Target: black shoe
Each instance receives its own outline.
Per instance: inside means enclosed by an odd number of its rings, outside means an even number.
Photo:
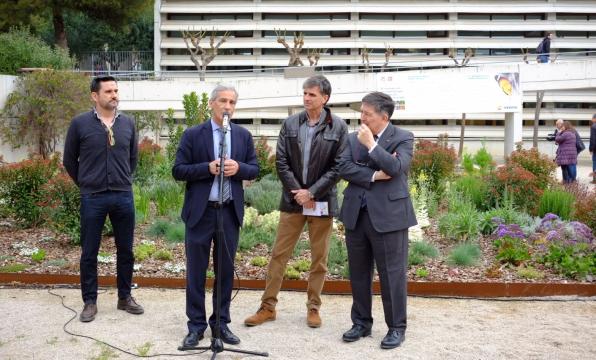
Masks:
[[[222,326],[220,332],[220,338],[224,343],[232,345],[236,345],[240,343],[241,342],[239,338],[234,334],[231,331],[227,326]],[[214,338],[215,334],[215,329],[212,328],[212,335]]]
[[[352,328],[343,334],[343,341],[348,342],[353,342],[358,340],[362,337],[370,336],[371,334],[371,329],[368,329],[361,325],[356,324],[352,326]]]
[[[401,344],[405,339],[405,334],[403,330],[399,331],[401,330],[390,329],[384,338],[381,343],[381,348],[384,349],[392,349],[400,346]]]
[[[83,322],[90,322],[94,320],[97,313],[97,305],[94,303],[88,303],[84,305],[84,308],[80,314],[80,321]]]
[[[190,331],[185,337],[183,340],[182,346],[186,348],[187,347],[194,347],[198,345],[199,341],[203,339],[204,337],[203,333],[194,332]]]

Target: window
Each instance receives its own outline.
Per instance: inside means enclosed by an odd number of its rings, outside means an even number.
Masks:
[[[359,16],[360,20],[393,20],[393,14],[370,13],[360,13]]]
[[[351,37],[351,31],[349,30],[342,30],[340,31],[331,31],[330,34],[331,37],[347,37],[347,38]]]

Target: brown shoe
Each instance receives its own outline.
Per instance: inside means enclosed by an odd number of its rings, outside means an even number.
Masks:
[[[255,326],[260,325],[268,321],[272,321],[276,319],[276,313],[275,309],[269,309],[261,306],[255,314],[247,318],[246,318],[244,322],[246,326]]]
[[[315,308],[312,308],[308,310],[307,315],[307,325],[312,328],[317,328],[321,326],[322,322],[322,321],[319,314],[319,310]]]
[[[90,322],[94,320],[95,316],[97,313],[97,305],[93,303],[89,303],[84,305],[84,308],[80,314],[80,318],[79,316],[81,322]]]
[[[136,302],[136,300],[131,296],[127,297],[129,298],[123,299],[119,299],[117,305],[117,309],[122,310],[124,310],[129,313],[134,314],[143,314],[144,310],[142,306]]]

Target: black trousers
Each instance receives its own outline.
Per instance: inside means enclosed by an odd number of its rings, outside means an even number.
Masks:
[[[217,274],[218,267],[221,266],[221,297],[220,320],[222,327],[230,322],[230,307],[234,273],[234,262],[239,236],[239,225],[234,210],[233,203],[222,207],[225,237],[225,244],[223,244],[222,264],[216,263],[218,257],[216,236],[217,224],[217,213],[218,209],[208,206],[203,216],[197,225],[191,228],[187,226],[185,238],[186,256],[186,272],[187,276],[186,287],[186,312],[188,319],[188,331],[203,333],[207,327],[205,303],[205,288],[206,272],[208,267],[212,242],[214,247],[213,253],[215,274]],[[213,312],[209,319],[209,325],[213,329],[216,323],[215,309],[218,295],[214,285],[213,298]]]
[[[408,229],[385,233],[379,233],[373,227],[367,211],[361,210],[357,221],[355,230],[346,230],[346,238],[353,302],[351,313],[352,322],[370,329],[373,323],[372,310],[372,285],[374,264],[376,264],[381,283],[381,294],[386,324],[391,329],[405,330],[407,321],[406,307],[407,303],[407,270],[408,248]]]

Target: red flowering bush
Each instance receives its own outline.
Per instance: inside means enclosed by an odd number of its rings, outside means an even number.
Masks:
[[[136,183],[144,184],[155,178],[159,171],[160,164],[165,163],[165,158],[162,152],[162,148],[156,144],[148,137],[144,137],[139,144],[138,149],[138,162],[134,177]]]
[[[528,149],[528,150],[518,147],[515,151],[511,153],[508,163],[515,163],[536,176],[537,186],[543,190],[547,188],[549,184],[553,183],[555,181],[555,177],[554,177],[557,166],[547,155],[541,153],[535,148]]]
[[[585,224],[591,228],[592,233],[596,236],[596,191],[591,190],[589,185],[585,185],[577,183],[572,183],[564,187],[564,190],[572,194],[575,198],[573,215],[572,214],[572,219],[576,220]]]
[[[46,222],[54,229],[69,236],[72,241],[76,244],[80,243],[80,192],[78,187],[66,173],[62,172],[48,182],[42,187],[43,199],[43,215]]]
[[[420,139],[416,143],[410,171],[412,180],[416,182],[420,174],[424,172],[428,178],[428,183],[431,190],[436,192],[441,190],[444,180],[448,178],[454,173],[457,157],[455,150],[453,146],[449,146],[445,140],[441,140],[434,142],[428,140]]]
[[[535,175],[518,164],[514,162],[510,162],[505,165],[498,168],[487,177],[487,182],[489,186],[489,194],[493,205],[501,204],[507,200],[512,200],[514,205],[519,209],[525,210],[532,214],[536,213],[538,202],[543,191],[540,187],[540,181]]]
[[[42,209],[38,204],[42,199],[42,186],[58,172],[58,166],[59,158],[55,156],[48,160],[36,158],[0,166],[0,201],[5,216],[11,216],[22,223],[22,225],[27,227],[34,226],[42,222]]]

